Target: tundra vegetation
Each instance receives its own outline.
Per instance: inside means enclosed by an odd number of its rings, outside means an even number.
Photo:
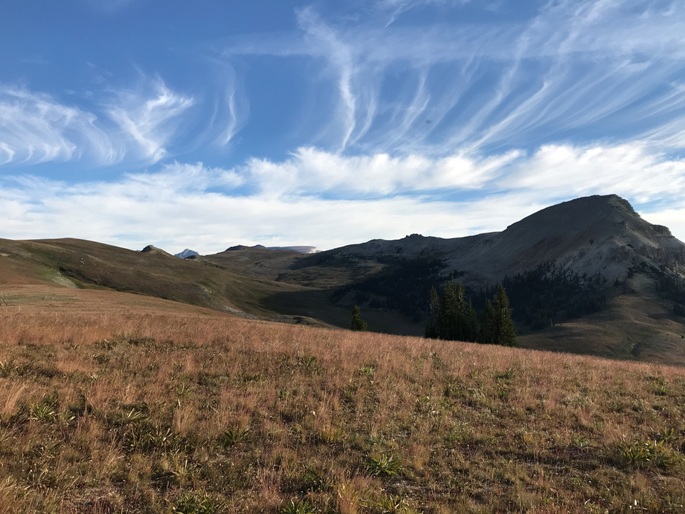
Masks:
[[[51,314],[43,308],[17,308],[12,299],[0,309],[0,510],[6,512],[112,513],[129,512],[415,513],[486,512],[682,512],[685,507],[685,369],[484,345],[260,322],[199,309],[139,306],[144,297],[128,296],[131,305],[99,310],[91,301],[86,309],[73,306]]]

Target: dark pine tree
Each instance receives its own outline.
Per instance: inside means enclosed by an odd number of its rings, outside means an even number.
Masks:
[[[442,300],[435,287],[433,286],[430,291],[429,308],[429,318],[426,326],[425,337],[435,339],[439,338],[439,316]]]
[[[368,329],[368,325],[366,321],[362,317],[361,310],[359,306],[355,305],[352,312],[351,330],[356,331],[365,331]]]
[[[494,304],[490,299],[486,299],[483,311],[481,317],[481,322],[479,338],[479,342],[487,344],[493,342],[496,337],[496,313]]]
[[[481,331],[481,342],[488,344],[496,344],[510,346],[516,346],[516,331],[508,298],[504,288],[501,283],[493,299],[486,301]]]
[[[467,298],[464,284],[451,281],[444,285],[442,295],[438,294],[434,287],[432,290],[429,303],[430,315],[425,333],[427,337],[448,340],[476,341],[478,333],[478,321],[476,313],[471,303]]]

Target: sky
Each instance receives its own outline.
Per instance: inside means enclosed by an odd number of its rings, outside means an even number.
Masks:
[[[675,236],[685,241],[685,3],[678,0],[318,0],[204,0],[197,2],[150,0],[24,0],[0,3],[0,237],[14,239],[77,237],[139,250],[150,243],[174,253],[188,247],[206,255],[237,244],[306,245],[327,249],[377,238],[397,239],[412,233],[452,238],[499,230],[544,207],[581,196],[613,193],[628,199],[645,220],[670,227]]]

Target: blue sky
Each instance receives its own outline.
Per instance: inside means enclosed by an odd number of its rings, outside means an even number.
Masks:
[[[412,233],[451,237],[501,229],[540,208],[582,195],[615,193],[627,198],[648,221],[668,225],[676,236],[685,241],[685,3],[675,0],[562,0],[365,0],[302,2],[282,0],[249,1],[73,0],[6,2],[0,9],[0,238],[80,237],[137,249],[150,243],[175,252],[187,247],[209,254],[235,244],[313,245],[323,249],[378,238],[393,239]]]

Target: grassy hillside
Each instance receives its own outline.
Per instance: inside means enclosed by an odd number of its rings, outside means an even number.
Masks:
[[[246,273],[244,267],[225,266],[211,261],[179,259],[158,250],[139,252],[79,239],[61,239],[57,240],[25,241],[0,240],[0,262],[4,271],[0,271],[0,283],[27,283],[60,284],[73,287],[107,289],[141,294],[253,317],[260,316],[292,321],[287,315],[297,315],[298,319],[306,317],[307,305],[320,305],[328,303],[321,291],[295,284],[281,283],[256,273]],[[295,295],[302,298],[302,305],[297,308],[290,302],[280,303],[273,300],[282,296]],[[327,310],[333,313],[334,318],[348,317],[345,309],[328,306]],[[295,252],[271,252],[280,255],[289,255]]]
[[[347,513],[422,512],[681,512],[685,507],[685,412],[685,369],[610,361],[586,357],[260,322],[137,295],[30,286],[8,286],[0,311],[0,508],[4,512],[197,512]]]

